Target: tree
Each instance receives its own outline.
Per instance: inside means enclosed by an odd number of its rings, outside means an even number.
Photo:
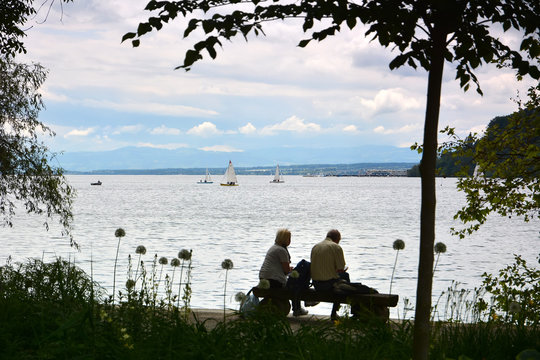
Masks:
[[[16,207],[22,204],[28,213],[44,214],[49,218],[55,215],[59,215],[59,221],[63,228],[63,234],[70,237],[71,244],[76,246],[71,235],[72,201],[75,193],[64,177],[62,169],[49,165],[54,157],[43,143],[39,141],[38,135],[42,133],[54,136],[53,132],[38,120],[39,111],[43,108],[42,98],[38,91],[46,77],[46,70],[38,64],[31,65],[19,64],[6,57],[0,55],[0,212],[3,225],[12,226]],[[48,219],[44,224],[48,230]]]
[[[38,138],[40,134],[54,136],[54,132],[38,120],[38,114],[44,106],[38,90],[45,80],[47,73],[45,69],[38,64],[29,65],[16,63],[13,59],[17,53],[26,53],[22,39],[25,35],[27,19],[39,12],[33,6],[33,0],[6,0],[0,2],[0,209],[1,223],[5,226],[13,226],[13,216],[18,205],[23,205],[28,213],[45,214],[48,219],[55,215],[59,215],[59,221],[63,228],[62,234],[69,236],[71,245],[78,246],[71,234],[72,208],[72,201],[75,195],[74,191],[63,176],[63,169],[51,165],[54,156]],[[48,7],[45,20],[50,9],[57,0],[46,0],[40,5]],[[49,224],[47,219],[43,224],[48,230]],[[73,0],[59,0],[60,4]]]
[[[540,217],[540,84],[529,89],[529,100],[524,104],[517,100],[518,110],[509,116],[496,118],[491,121],[483,137],[473,134],[462,140],[457,137],[452,129],[444,129],[453,139],[442,147],[443,151],[449,151],[456,158],[472,158],[477,169],[476,174],[472,176],[466,176],[471,170],[464,167],[462,175],[457,184],[457,188],[465,193],[467,202],[465,206],[456,213],[455,218],[466,224],[471,224],[459,230],[452,228],[453,233],[463,238],[477,230],[485,223],[489,214],[496,213],[502,216],[522,216],[525,222]]]
[[[414,359],[428,359],[429,344],[433,257],[435,230],[435,175],[437,152],[437,138],[443,68],[445,60],[456,64],[456,76],[465,92],[473,82],[478,93],[483,94],[474,72],[481,64],[496,62],[504,66],[509,66],[517,71],[518,76],[530,75],[536,79],[540,78],[540,72],[536,64],[540,54],[540,3],[536,0],[462,0],[454,1],[432,0],[361,0],[354,2],[343,0],[301,0],[297,2],[289,2],[250,0],[210,0],[160,1],[150,0],[145,9],[158,14],[139,24],[137,31],[124,34],[122,41],[131,40],[133,46],[139,46],[141,37],[155,29],[159,30],[168,22],[180,16],[189,20],[184,32],[184,37],[188,37],[199,28],[204,34],[204,40],[198,41],[185,55],[184,63],[178,67],[189,70],[194,63],[202,59],[205,51],[212,59],[217,56],[216,47],[221,45],[223,40],[231,40],[235,37],[264,34],[263,25],[271,21],[298,18],[303,20],[303,30],[311,36],[299,42],[299,46],[304,47],[312,40],[321,41],[347,27],[352,30],[359,22],[368,25],[366,35],[378,40],[383,47],[393,46],[399,53],[390,63],[390,68],[394,69],[406,64],[414,68],[421,67],[428,71],[427,101],[421,166],[422,190],[420,236],[420,249],[413,352]],[[512,28],[521,32],[523,37],[520,47],[515,49],[504,43],[494,32],[492,25],[499,25],[506,31]],[[315,23],[322,28],[313,31]]]
[[[28,19],[36,14],[40,10],[33,7],[34,0],[2,0],[0,3],[0,55],[9,56],[13,56],[18,53],[27,53],[22,39],[26,34],[27,27],[25,28]],[[57,0],[45,0],[40,5],[40,9],[44,7],[48,8],[45,17],[47,17],[51,8]],[[71,2],[74,0],[59,0],[60,6],[64,3]]]

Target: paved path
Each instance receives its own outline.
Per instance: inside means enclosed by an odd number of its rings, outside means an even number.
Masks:
[[[223,321],[224,317],[223,310],[211,309],[192,309],[192,315],[200,322],[206,321],[207,326],[211,326]],[[320,315],[314,315],[310,314],[303,316],[298,317],[294,317],[291,312],[287,317],[291,324],[293,328],[298,327],[303,323],[318,321],[330,321],[330,316]],[[227,309],[225,312],[225,317],[226,321],[229,320],[237,319],[239,315],[236,311]]]

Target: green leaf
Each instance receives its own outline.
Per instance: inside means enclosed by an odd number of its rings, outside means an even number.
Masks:
[[[132,46],[134,47],[138,47],[140,44],[140,40],[138,39],[132,41]]]
[[[136,33],[130,32],[129,32],[125,34],[124,35],[122,38],[121,42],[123,42],[128,39],[130,39],[136,37]]]
[[[137,30],[137,34],[139,37],[151,31],[152,29],[152,28],[149,23],[140,23]]]
[[[306,47],[312,39],[304,39],[299,42],[298,46],[304,48],[302,47]]]

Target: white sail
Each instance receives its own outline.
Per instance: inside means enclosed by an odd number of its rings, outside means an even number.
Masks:
[[[234,168],[231,161],[229,161],[229,164],[227,169],[224,175],[224,183],[221,183],[221,185],[228,186],[233,186],[238,185],[238,183]]]
[[[206,174],[204,180],[202,179],[197,182],[200,184],[212,184],[213,182],[208,171],[208,169],[206,169]]]
[[[280,183],[284,182],[280,174],[279,165],[276,166],[276,167],[274,179],[270,182],[275,183]]]

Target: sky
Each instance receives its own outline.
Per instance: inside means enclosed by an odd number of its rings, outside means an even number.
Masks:
[[[217,153],[249,152],[256,149],[294,147],[321,148],[327,147],[346,148],[370,145],[405,147],[422,142],[427,76],[425,70],[406,67],[392,71],[387,66],[397,54],[364,36],[365,28],[348,29],[320,43],[312,42],[305,48],[298,48],[298,41],[307,38],[297,20],[265,24],[266,37],[250,37],[247,42],[240,38],[223,44],[215,61],[207,56],[188,71],[173,69],[182,63],[185,52],[198,38],[182,38],[186,21],[180,19],[142,38],[140,47],[132,48],[130,42],[120,43],[123,34],[135,31],[138,24],[154,14],[143,10],[148,0],[76,0],[71,4],[54,4],[49,13],[43,8],[29,23],[25,43],[28,53],[17,60],[39,62],[50,71],[42,91],[46,109],[41,112],[40,120],[55,131],[56,137],[45,140],[52,151],[107,151],[129,146],[169,149],[187,148]],[[473,88],[464,93],[455,79],[454,67],[448,62],[445,67],[439,128],[451,125],[461,135],[482,131],[493,117],[512,113],[517,107],[513,101],[518,91],[524,95],[533,81],[517,81],[512,71],[485,66],[476,71],[485,96],[478,95]],[[515,44],[520,40],[516,35],[501,32],[501,36]]]

